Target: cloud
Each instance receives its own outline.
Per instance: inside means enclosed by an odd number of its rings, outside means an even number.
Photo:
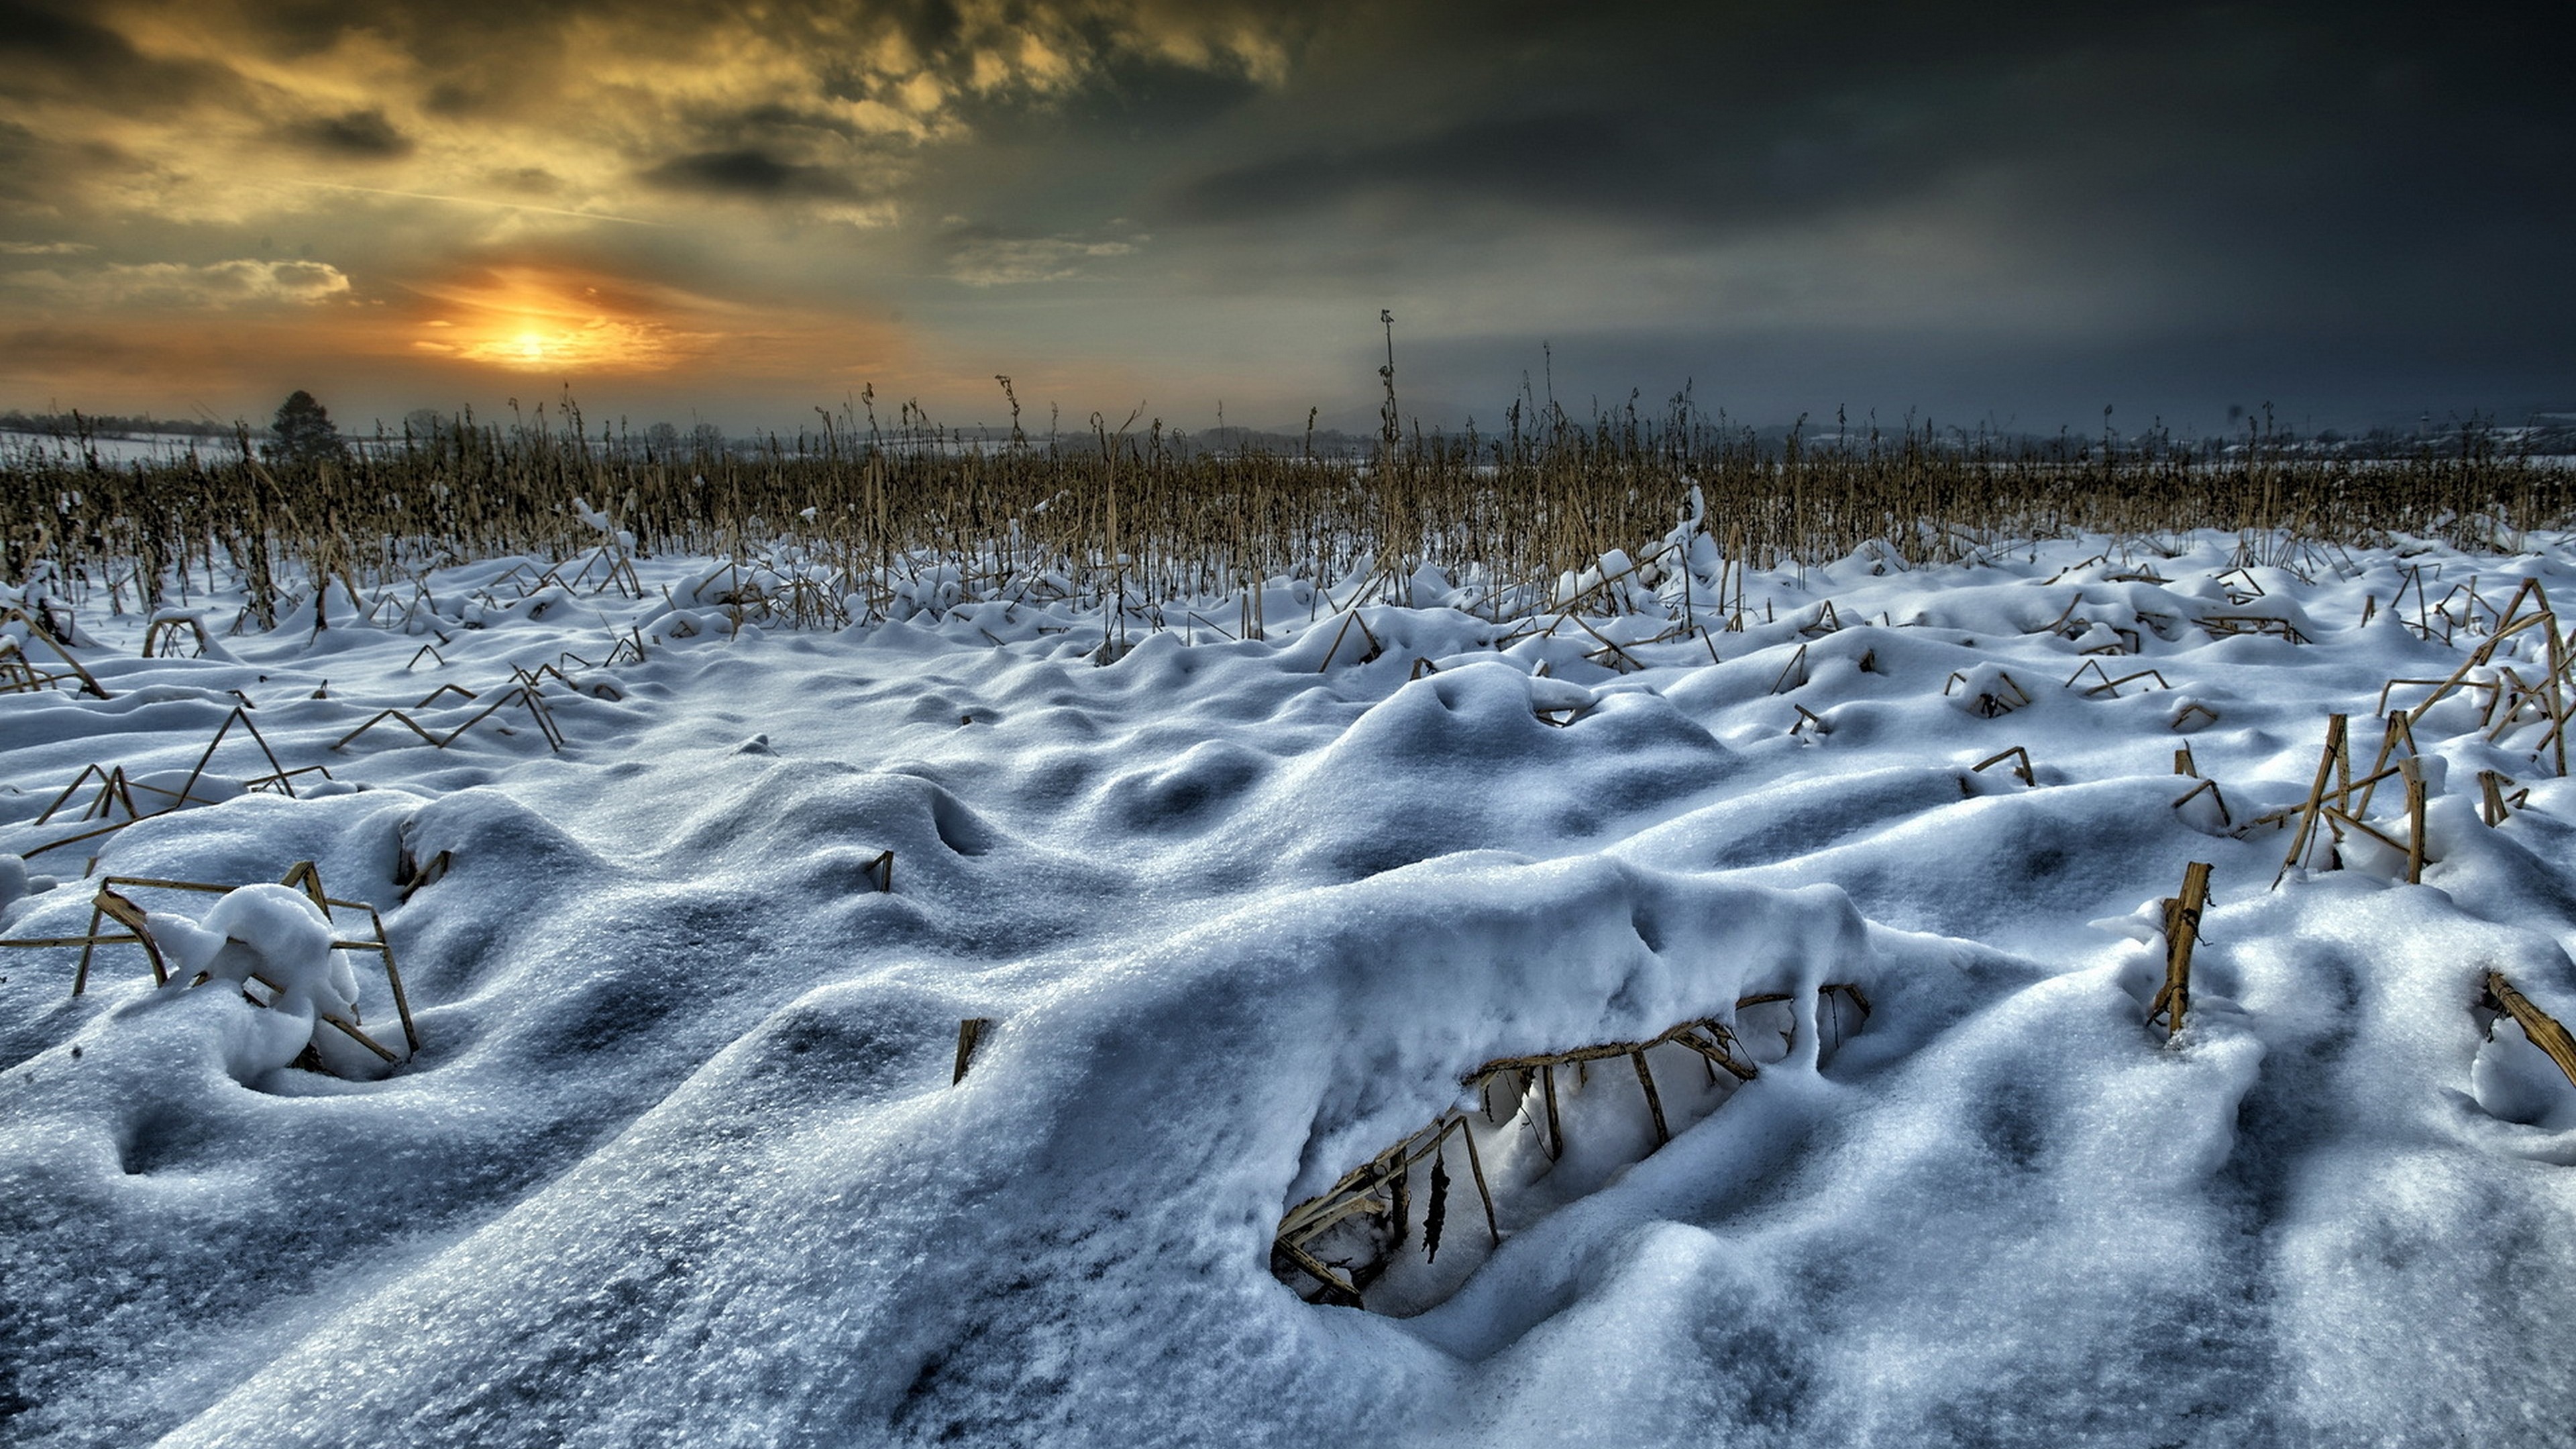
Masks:
[[[145,343],[89,329],[38,327],[17,329],[0,336],[0,355],[8,356],[14,368],[41,368],[74,373],[85,369],[150,362],[151,350]]]
[[[504,191],[533,196],[550,196],[558,194],[565,189],[565,180],[542,166],[515,166],[491,169],[482,178],[485,184]]]
[[[860,189],[847,175],[834,168],[784,161],[760,149],[749,147],[674,157],[642,172],[643,179],[658,188],[675,191],[770,200],[797,199],[849,200],[860,195]]]
[[[240,259],[201,265],[174,263],[115,264],[76,272],[37,270],[5,274],[0,282],[51,304],[88,307],[218,308],[265,304],[313,305],[345,298],[352,292],[350,279],[335,265],[313,261]]]
[[[1987,352],[1945,368],[1938,329],[2042,353],[2071,334],[2130,343],[2226,323],[2331,349],[2339,321],[2372,316],[2374,347],[2564,359],[2576,301],[2553,245],[2575,222],[2576,105],[2560,71],[2565,25],[2536,8],[2437,27],[2390,0],[2289,0],[2256,8],[2145,0],[2113,13],[2014,0],[1965,9],[1829,0],[1804,6],[1472,5],[1453,0],[699,0],[0,0],[0,213],[0,316],[21,323],[196,337],[210,378],[233,376],[253,334],[436,379],[501,365],[651,368],[656,387],[739,377],[750,354],[788,380],[844,376],[834,328],[910,308],[923,356],[1000,347],[1018,375],[1108,376],[1119,351],[1175,368],[1185,388],[1238,364],[1294,416],[1305,376],[1374,375],[1331,351],[1392,303],[1418,345],[1496,333],[1525,353],[1580,324],[1635,340],[1872,335],[1874,359],[2022,388]],[[495,329],[475,344],[406,329],[405,283],[535,266],[673,288],[698,302],[590,308],[522,327],[530,292],[503,288],[451,320]],[[102,267],[102,256],[189,261]]]
[[[379,107],[302,121],[286,129],[289,137],[300,145],[326,153],[360,159],[391,159],[409,155],[416,149],[414,141],[395,128]]]
[[[217,57],[147,54],[122,31],[82,13],[87,7],[36,0],[0,0],[0,99],[64,101],[81,106],[160,113],[199,103],[211,94],[235,91],[239,77]]]
[[[105,146],[141,167],[49,165],[47,205],[93,217],[269,228],[256,186],[329,179],[333,163],[366,163],[371,181],[400,190],[454,196],[523,194],[551,179],[568,211],[612,213],[706,197],[762,202],[785,217],[882,227],[890,193],[924,182],[929,148],[972,146],[979,125],[1126,84],[1136,69],[1283,82],[1300,12],[1258,0],[835,0],[743,9],[727,0],[337,0],[332,4],[205,6],[190,0],[0,0],[0,130],[66,159]],[[26,168],[0,162],[0,198],[30,192]]]
[[[954,280],[976,288],[1024,284],[1069,279],[1083,274],[1082,262],[1091,259],[1127,256],[1138,253],[1145,238],[1088,242],[1066,237],[1025,237],[973,236],[953,244],[947,274]]]
[[[1526,116],[1475,117],[1437,128],[1417,137],[1352,146],[1328,143],[1225,166],[1183,182],[1171,194],[1180,217],[1195,221],[1256,220],[1344,205],[1362,194],[1377,193],[1441,200],[1464,196],[1555,204],[1573,195],[1592,198],[1605,191],[1651,199],[1657,192],[1628,185],[1640,171],[1674,178],[1705,167],[1671,154],[1651,127],[1612,113],[1575,112]]]

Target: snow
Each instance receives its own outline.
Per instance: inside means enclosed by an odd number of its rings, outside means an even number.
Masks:
[[[209,458],[239,454],[234,437],[178,434],[94,435],[86,439],[66,435],[0,429],[0,455],[30,462],[81,466],[94,454],[104,465],[163,464],[186,459],[192,452]]]
[[[82,608],[80,658],[112,696],[0,695],[0,937],[80,936],[100,877],[209,882],[223,892],[131,890],[173,969],[159,989],[138,946],[103,944],[76,999],[73,948],[0,952],[0,1440],[34,1443],[888,1443],[2571,1444],[2576,1374],[2561,1308],[2576,1287],[2576,1087],[2481,998],[2489,971],[2576,1022],[2576,793],[2547,760],[2536,706],[2489,720],[2484,693],[2424,713],[2427,870],[2354,831],[2273,886],[2290,838],[2258,818],[2305,802],[2330,712],[2349,715],[2357,768],[2377,749],[2382,685],[2451,675],[2498,621],[2442,591],[2472,578],[2490,614],[2525,576],[2576,599],[2576,546],[2491,558],[2426,543],[2243,556],[2235,537],[2049,540],[1910,572],[1885,551],[1748,576],[1740,630],[1704,538],[1689,571],[1607,557],[1528,625],[1479,617],[1478,582],[1416,568],[1386,604],[1357,577],[1272,582],[1266,641],[1231,640],[1239,599],[1112,620],[1068,602],[972,600],[954,570],[905,580],[888,621],[810,560],[638,559],[641,601],[548,559],[471,562],[363,618],[359,599],[229,633],[238,600],[190,600],[222,647],[203,658],[139,658],[146,617]],[[1439,1258],[1409,1242],[1361,1310],[1310,1304],[1269,1269],[1282,1213],[1451,1109],[1466,1110],[1495,1193],[1499,1250],[1456,1157]],[[1651,1057],[1675,1135],[1657,1151],[1624,1060],[1563,1072],[1566,1155],[1549,1160],[1534,1109],[1461,1101],[1461,1076],[1495,1058],[1646,1038],[1689,1018],[1727,1019],[1758,1074],[1740,1085],[1671,1047]],[[2180,1037],[2143,1024],[2166,970],[2162,906],[2194,860],[2216,866]],[[90,764],[190,803],[20,862],[47,842],[124,817],[35,819]],[[299,861],[382,916],[422,1038],[410,1056],[360,925],[283,881]],[[274,768],[237,727],[190,788],[206,743],[242,702],[295,788],[242,788]],[[2482,770],[2531,793],[2500,826],[2480,816]],[[2547,671],[2535,630],[2474,677]],[[2402,786],[2389,780],[2365,818],[2403,840]],[[323,1015],[342,1014],[408,1059],[381,1064]],[[952,1087],[959,1020],[994,1022]],[[2305,641],[2197,624],[2219,617],[2276,619]],[[333,746],[388,707],[453,745],[385,723]],[[1709,634],[1674,632],[1685,587]]]

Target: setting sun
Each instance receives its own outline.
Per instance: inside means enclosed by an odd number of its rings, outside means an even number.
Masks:
[[[662,371],[706,347],[715,334],[676,327],[671,315],[684,303],[648,288],[622,287],[598,279],[533,268],[496,269],[460,283],[417,288],[440,313],[422,322],[425,335],[412,344],[415,349],[470,363],[521,371],[537,369],[602,374],[635,374]]]

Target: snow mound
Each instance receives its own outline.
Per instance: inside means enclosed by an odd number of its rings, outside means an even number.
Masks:
[[[356,1041],[350,1029],[360,1029],[358,978],[346,951],[335,949],[329,916],[306,893],[280,884],[253,884],[226,892],[199,921],[169,912],[150,912],[146,926],[171,963],[171,989],[227,985],[265,1010],[224,1017],[222,1047],[226,1068],[237,1081],[249,1084],[301,1060],[343,1076],[375,1075],[381,1059]]]
[[[119,942],[76,998],[77,944],[0,953],[0,1442],[651,1444],[1998,1444],[2562,1444],[2576,1384],[2557,1307],[2576,1291],[2576,1094],[2538,1045],[2479,1007],[2493,978],[2560,1022],[2576,1020],[2576,788],[2557,771],[2548,641],[2531,627],[2478,663],[2520,578],[2576,596],[2569,540],[2510,557],[2402,542],[2276,568],[2235,535],[1986,543],[1959,566],[1906,568],[1893,550],[1752,570],[1701,536],[1574,573],[1562,609],[1506,622],[1491,576],[1416,568],[1277,579],[1245,595],[1124,613],[1065,578],[1006,596],[959,570],[848,577],[803,556],[624,558],[600,518],[599,566],[501,558],[440,569],[387,595],[393,627],[283,625],[199,658],[143,657],[143,617],[90,609],[81,657],[110,695],[0,694],[0,852],[65,879],[278,880],[298,861],[379,912],[425,1044],[399,1071],[373,1069],[333,1014],[395,1046],[389,990],[295,891],[255,887],[149,917],[181,975],[159,990]],[[1440,1255],[1391,1267],[1363,1312],[1301,1301],[1270,1258],[1284,1212],[1465,1101],[1459,1078],[1492,1059],[1648,1038],[1682,1021],[1724,1022],[1759,1072],[1739,1082],[1657,1047],[1671,1140],[1658,1147],[1627,1061],[1560,1073],[1562,1144],[1526,1094],[1480,1126],[1497,1221],[1455,1180]],[[2283,872],[2333,714],[2368,775],[2385,685],[2403,710],[2457,674],[2459,687],[2412,722],[2426,794],[2418,884],[2403,785],[2357,786]],[[228,744],[191,809],[33,823],[91,765],[147,780],[194,769],[236,707],[290,772],[330,762],[335,786],[278,793],[257,750]],[[581,687],[544,689],[557,740],[512,708],[440,747],[333,748],[374,713],[455,688],[492,699],[552,661]],[[2161,905],[2194,863],[2211,867],[2187,1027],[2170,1043],[2143,1020],[2165,972]],[[78,941],[94,902],[0,861],[0,930],[12,942]],[[952,1087],[961,1020],[993,1022]],[[1838,981],[1866,993],[1866,1021],[1818,1001]]]

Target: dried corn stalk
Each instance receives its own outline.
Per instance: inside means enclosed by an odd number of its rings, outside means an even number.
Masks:
[[[1451,1178],[1444,1153],[1452,1136],[1460,1140],[1494,1245],[1502,1241],[1494,1199],[1468,1113],[1455,1107],[1348,1173],[1324,1192],[1292,1206],[1280,1221],[1271,1249],[1271,1270],[1286,1283],[1303,1284],[1310,1301],[1363,1308],[1366,1289],[1384,1273],[1413,1227],[1412,1173],[1428,1161],[1430,1184],[1421,1222],[1426,1254],[1436,1254]],[[1754,1080],[1759,1069],[1739,1054],[1728,1022],[1698,1017],[1647,1040],[1605,1043],[1566,1051],[1492,1059],[1466,1074],[1461,1082],[1483,1105],[1482,1115],[1495,1126],[1507,1120],[1494,1109],[1494,1088],[1501,1083],[1524,1105],[1535,1090],[1543,1105],[1545,1128],[1540,1141],[1552,1159],[1561,1155],[1564,1145],[1556,1072],[1624,1058],[1629,1062],[1659,1147],[1670,1140],[1671,1128],[1647,1054],[1658,1046],[1679,1046],[1699,1055],[1713,1084],[1721,1072],[1738,1083]],[[1337,1231],[1357,1242],[1356,1257],[1329,1259],[1317,1250],[1318,1240]],[[1845,995],[1867,1016],[1869,1000],[1856,984],[1833,983],[1820,988],[1819,996]],[[1788,993],[1760,993],[1739,999],[1738,1009],[1790,999]],[[961,1028],[960,1071],[969,1046]]]
[[[157,986],[169,982],[168,962],[148,926],[147,912],[127,893],[143,889],[223,895],[237,889],[240,885],[110,875],[102,879],[93,898],[93,918],[83,936],[0,940],[0,948],[82,948],[70,994],[84,995],[95,951],[101,945],[133,944],[142,946]],[[278,882],[303,891],[335,926],[334,911],[364,911],[373,939],[333,939],[332,949],[373,952],[380,957],[408,1048],[415,1055],[421,1044],[393,951],[377,910],[368,903],[329,897],[314,861],[299,861]],[[366,1032],[358,1021],[325,1011],[320,1018],[388,1063],[402,1058]],[[254,974],[253,978],[276,992],[280,985]],[[103,921],[125,928],[122,933],[101,930]],[[255,1005],[269,1005],[244,993]]]

